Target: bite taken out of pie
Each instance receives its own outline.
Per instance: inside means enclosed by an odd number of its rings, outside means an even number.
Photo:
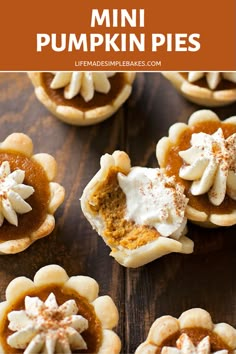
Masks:
[[[53,264],[45,266],[37,271],[33,281],[23,276],[13,279],[7,287],[6,292],[6,301],[0,303],[0,352],[4,354],[38,354],[42,353],[51,354],[91,353],[96,354],[120,354],[121,343],[119,338],[111,329],[117,325],[118,319],[118,311],[110,296],[98,296],[99,288],[98,283],[91,277],[78,275],[69,277],[64,269],[58,265]]]
[[[51,233],[55,226],[55,222],[54,213],[64,200],[64,188],[54,181],[57,171],[57,164],[54,158],[50,155],[45,153],[33,154],[33,145],[32,141],[27,135],[20,133],[13,133],[0,143],[0,254],[13,254],[23,251],[35,241]]]
[[[174,177],[168,177],[163,170],[156,168],[135,167],[131,168],[130,159],[124,151],[115,151],[112,155],[106,154],[101,157],[101,168],[84,189],[81,199],[81,205],[83,213],[93,227],[111,249],[111,254],[121,265],[134,268],[143,265],[171,252],[184,253],[193,253],[193,242],[185,236],[186,232],[186,218],[185,211],[188,199],[184,195],[183,187],[177,183]]]
[[[122,104],[127,100],[131,93],[132,89],[132,84],[135,77],[135,73],[129,72],[76,72],[29,72],[28,75],[35,87],[35,93],[40,102],[44,104],[56,117],[67,123],[75,125],[89,125],[98,123],[108,118],[115,113]]]
[[[189,119],[188,124],[182,123],[176,123],[169,128],[169,137],[164,137],[157,143],[156,152],[157,158],[160,166],[165,169],[168,176],[174,176],[180,184],[184,187],[186,195],[189,200],[186,209],[186,214],[188,219],[206,227],[219,226],[230,226],[236,224],[236,116],[221,121],[215,113],[209,110],[200,110],[193,113]]]
[[[221,106],[227,105],[232,103],[236,101],[236,72],[161,72],[173,85],[182,95],[191,101],[200,105],[208,107]]]
[[[200,308],[193,308],[182,313],[178,319],[169,315],[163,316],[155,320],[150,329],[146,340],[136,349],[135,354],[208,354],[212,353],[219,354],[225,354],[234,353],[236,349],[236,329],[226,323],[220,323],[214,324],[210,315],[207,311]]]

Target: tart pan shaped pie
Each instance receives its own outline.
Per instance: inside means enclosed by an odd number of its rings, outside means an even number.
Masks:
[[[230,226],[236,224],[236,116],[221,121],[215,113],[209,110],[199,110],[192,114],[189,119],[188,124],[182,123],[176,123],[169,128],[169,137],[164,137],[157,143],[156,152],[157,158],[160,166],[165,169],[167,174],[170,176],[174,175],[177,179],[185,188],[185,192],[189,200],[186,210],[187,218],[203,226],[209,227],[218,226]]]
[[[180,93],[188,99],[193,102],[207,107],[222,106],[230,104],[236,101],[236,72],[190,72],[186,73],[178,72],[161,72],[173,85],[178,91]]]
[[[101,168],[84,189],[81,199],[81,205],[83,213],[93,227],[111,249],[111,255],[122,265],[128,267],[138,267],[171,252],[186,253],[193,253],[193,242],[185,236],[186,230],[186,224],[185,209],[187,201],[182,188],[177,184],[174,178],[166,178],[165,173],[160,169],[137,167],[131,168],[129,156],[124,152],[116,150],[112,155],[106,154],[101,157]]]
[[[77,353],[119,354],[121,345],[120,339],[111,329],[117,325],[118,319],[118,311],[112,299],[108,296],[98,296],[99,286],[95,280],[87,276],[75,276],[69,277],[64,269],[57,265],[48,265],[38,270],[33,281],[23,276],[12,280],[6,290],[6,301],[0,303],[0,350],[2,354],[13,353],[35,354],[40,353],[50,354]]]
[[[228,324],[224,323],[213,324],[210,314],[206,311],[200,308],[193,308],[182,313],[180,317],[177,319],[171,316],[163,316],[155,320],[150,329],[146,340],[136,349],[135,354],[201,354],[208,354],[212,353],[223,354],[233,353],[236,349],[236,329]]]
[[[53,215],[64,199],[64,188],[54,181],[57,170],[57,165],[55,159],[50,155],[45,153],[33,154],[33,145],[32,141],[27,135],[20,133],[13,133],[0,143],[0,254],[11,254],[21,252],[29,246],[35,241],[51,233],[55,225],[55,220]]]
[[[132,89],[132,84],[135,77],[135,73],[127,72],[118,73],[92,72],[56,72],[52,73],[46,72],[29,72],[28,75],[35,87],[35,93],[38,99],[58,118],[67,123],[75,125],[89,125],[101,122],[115,113],[118,109],[127,99],[131,93]]]

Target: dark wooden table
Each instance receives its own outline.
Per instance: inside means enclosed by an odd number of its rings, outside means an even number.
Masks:
[[[195,241],[195,252],[190,255],[170,254],[138,269],[127,269],[121,266],[109,256],[109,249],[91,228],[81,211],[79,199],[85,186],[98,169],[101,155],[106,152],[111,153],[116,149],[125,150],[130,155],[133,165],[156,167],[155,146],[158,139],[167,133],[169,126],[177,121],[186,122],[190,114],[201,107],[191,104],[181,97],[159,73],[138,73],[132,95],[128,101],[113,117],[98,125],[89,127],[74,127],[61,122],[51,115],[35,97],[33,87],[25,73],[0,73],[0,142],[9,134],[17,131],[27,133],[33,140],[36,152],[48,152],[55,156],[59,166],[57,181],[64,185],[66,192],[65,201],[56,214],[56,228],[51,235],[36,242],[25,251],[16,255],[0,256],[0,297],[4,301],[6,285],[15,277],[22,275],[32,278],[37,270],[44,265],[55,263],[64,267],[70,276],[79,274],[88,275],[95,278],[100,285],[100,294],[110,294],[118,306],[120,319],[117,331],[122,340],[122,353],[133,353],[137,346],[145,339],[150,326],[156,317],[166,314],[177,316],[189,308],[199,306],[204,308],[210,312],[215,322],[224,321],[236,326],[236,284],[235,280],[236,258],[235,254],[236,244],[236,228],[205,229],[189,224],[188,236]],[[224,108],[214,109],[222,119],[236,114],[236,104]]]

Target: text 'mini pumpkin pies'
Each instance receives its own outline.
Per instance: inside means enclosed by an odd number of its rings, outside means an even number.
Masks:
[[[69,277],[64,269],[57,265],[48,265],[38,270],[33,281],[23,276],[12,280],[6,290],[6,301],[0,303],[0,352],[4,354],[21,354],[69,354],[73,353],[112,354],[119,354],[121,345],[120,339],[111,329],[117,325],[118,319],[118,311],[112,299],[108,295],[98,297],[99,286],[95,280],[87,276],[75,276]]]
[[[121,151],[115,151],[112,155],[106,154],[101,157],[101,168],[88,184],[84,190],[81,200],[82,211],[92,226],[104,240],[111,249],[111,255],[122,265],[128,267],[138,267],[171,252],[186,253],[193,253],[193,242],[185,236],[186,230],[186,221],[185,210],[188,201],[184,194],[183,188],[173,177],[169,177],[161,170],[157,168],[131,167],[128,155]]]
[[[0,254],[11,254],[21,252],[38,239],[50,234],[54,228],[55,224],[55,220],[53,215],[64,199],[64,187],[53,181],[56,175],[57,165],[55,159],[50,155],[45,153],[33,154],[33,145],[32,141],[27,135],[20,133],[13,133],[0,143]]]
[[[182,123],[177,123],[171,126],[169,130],[169,136],[163,138],[157,143],[156,152],[158,161],[161,167],[166,169],[166,173],[170,176],[175,176],[179,182],[185,187],[185,192],[189,200],[186,210],[186,214],[189,219],[204,226],[230,226],[236,224],[236,116],[221,121],[215,113],[209,110],[201,110],[193,113],[189,119],[188,124]]]
[[[173,85],[181,94],[191,101],[200,105],[207,106],[207,107],[222,106],[230,104],[236,101],[236,72],[161,72]]]
[[[220,323],[214,324],[209,313],[201,308],[193,308],[182,313],[178,319],[168,315],[159,318],[155,320],[150,329],[146,340],[136,349],[135,354],[209,354],[213,353],[218,354],[226,354],[235,353],[236,347],[236,329],[230,325],[225,323]]]
[[[38,99],[58,118],[67,123],[75,125],[91,125],[103,121],[115,113],[118,109],[127,99],[131,93],[132,89],[132,84],[135,77],[135,73],[127,72],[81,72],[75,71],[73,72],[29,72],[28,75],[35,87],[35,93]]]

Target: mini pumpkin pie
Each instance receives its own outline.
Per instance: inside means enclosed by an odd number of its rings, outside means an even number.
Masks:
[[[132,84],[135,77],[135,73],[127,72],[112,73],[104,72],[29,72],[28,74],[35,88],[35,93],[38,99],[57,117],[67,123],[77,125],[88,125],[97,123],[106,119],[116,112],[121,105],[127,100],[132,90]]]
[[[25,277],[19,277],[11,281],[6,290],[6,301],[0,304],[0,350],[2,354],[12,353],[35,354],[39,353],[52,354],[89,353],[108,354],[119,354],[121,345],[119,337],[111,330],[118,324],[118,311],[112,299],[108,296],[98,296],[99,286],[95,280],[87,276],[73,276],[69,278],[65,270],[57,265],[49,265],[40,269],[35,275],[33,281]]]
[[[236,349],[236,329],[228,324],[224,323],[213,324],[210,314],[206,311],[200,308],[196,308],[184,311],[178,319],[171,316],[163,316],[159,318],[152,324],[146,340],[139,346],[134,354],[208,354],[212,353],[223,354],[234,353]]]
[[[236,101],[236,72],[163,72],[162,74],[168,79],[181,94],[191,101],[200,105],[206,106],[210,107],[227,105]]]
[[[81,200],[82,211],[94,229],[101,235],[105,242],[111,249],[111,255],[122,265],[128,267],[138,267],[171,252],[188,253],[193,252],[193,242],[185,236],[186,230],[186,223],[185,210],[187,202],[182,186],[176,183],[175,178],[166,176],[162,170],[153,168],[135,167],[131,168],[129,156],[124,152],[116,150],[112,155],[106,154],[101,157],[101,168],[88,184],[84,190]]]
[[[33,145],[32,141],[27,135],[20,133],[15,133],[8,136],[0,145],[0,254],[8,254],[17,253],[24,250],[36,240],[45,236],[52,232],[56,223],[53,215],[64,199],[64,188],[57,183],[53,182],[56,173],[57,167],[56,161],[51,155],[43,153],[33,155]]]
[[[192,114],[187,124],[183,123],[177,123],[171,126],[169,130],[169,136],[163,138],[157,143],[156,152],[158,161],[161,167],[166,169],[166,173],[170,176],[174,175],[177,179],[185,188],[185,192],[189,200],[186,210],[186,214],[189,219],[204,226],[230,226],[236,224],[236,116],[221,121],[215,113],[209,110],[201,110]]]

